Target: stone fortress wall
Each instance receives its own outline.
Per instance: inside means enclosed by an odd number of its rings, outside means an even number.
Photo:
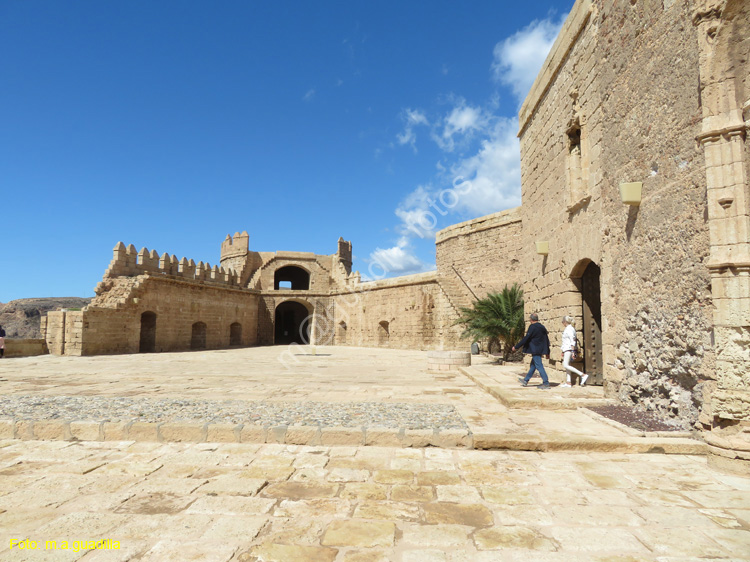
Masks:
[[[531,249],[536,241],[548,241],[549,253],[520,261],[529,310],[541,310],[559,345],[561,315],[569,314],[578,318],[578,326],[583,330],[583,274],[590,264],[598,269],[601,307],[597,359],[607,392],[686,419],[696,420],[702,408],[706,383],[713,378],[714,355],[711,343],[712,318],[710,278],[705,262],[709,253],[709,229],[705,216],[705,162],[695,138],[700,133],[699,46],[688,2],[639,1],[635,2],[577,2],[546,63],[520,112],[523,247]],[[622,204],[619,184],[641,182],[643,198],[639,207]]]

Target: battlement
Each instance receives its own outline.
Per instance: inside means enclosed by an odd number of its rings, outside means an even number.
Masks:
[[[104,275],[104,279],[125,276],[134,276],[146,274],[171,276],[196,281],[235,287],[239,285],[239,274],[234,270],[221,267],[200,261],[196,266],[195,260],[185,258],[179,259],[175,256],[164,253],[160,256],[154,249],[150,251],[145,247],[138,251],[132,244],[126,247],[121,241],[113,249],[113,259]]]
[[[246,230],[241,233],[237,232],[232,236],[228,234],[221,246],[221,255],[220,260],[223,261],[223,260],[235,257],[244,257],[247,255],[249,248],[249,236]]]

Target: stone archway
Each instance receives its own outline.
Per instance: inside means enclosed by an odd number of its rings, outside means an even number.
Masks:
[[[604,381],[604,369],[602,335],[601,293],[601,271],[598,265],[589,259],[585,259],[578,262],[571,273],[571,278],[581,296],[581,308],[576,315],[579,327],[578,334],[579,341],[583,354],[583,370],[589,377],[588,384],[602,385]]]
[[[274,344],[279,345],[286,345],[294,343],[304,345],[309,344],[311,340],[313,312],[312,306],[303,301],[289,300],[281,303],[276,306],[274,314]]]

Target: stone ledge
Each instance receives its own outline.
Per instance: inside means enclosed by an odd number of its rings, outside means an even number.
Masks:
[[[459,367],[458,371],[466,376],[480,388],[492,396],[505,406],[512,409],[573,410],[585,407],[611,405],[617,403],[611,399],[601,398],[569,397],[561,398],[555,398],[533,399],[525,397],[519,397],[517,391],[505,388],[479,370],[469,367]]]
[[[629,438],[617,439],[588,436],[541,437],[533,434],[511,436],[499,434],[474,434],[474,449],[535,451],[542,452],[561,451],[647,453],[701,455],[705,455],[708,449],[706,444],[697,440],[681,438]]]
[[[368,446],[465,448],[472,448],[472,435],[468,429],[436,429],[415,430],[403,428],[363,427],[268,426],[219,423],[213,424],[201,422],[102,422],[87,420],[66,421],[56,420],[0,419],[0,439],[88,441],[116,441],[218,443],[264,443],[315,446]]]

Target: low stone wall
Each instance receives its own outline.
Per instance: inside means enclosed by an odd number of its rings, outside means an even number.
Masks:
[[[5,338],[5,357],[22,357],[44,355],[49,353],[45,339],[13,339]]]

